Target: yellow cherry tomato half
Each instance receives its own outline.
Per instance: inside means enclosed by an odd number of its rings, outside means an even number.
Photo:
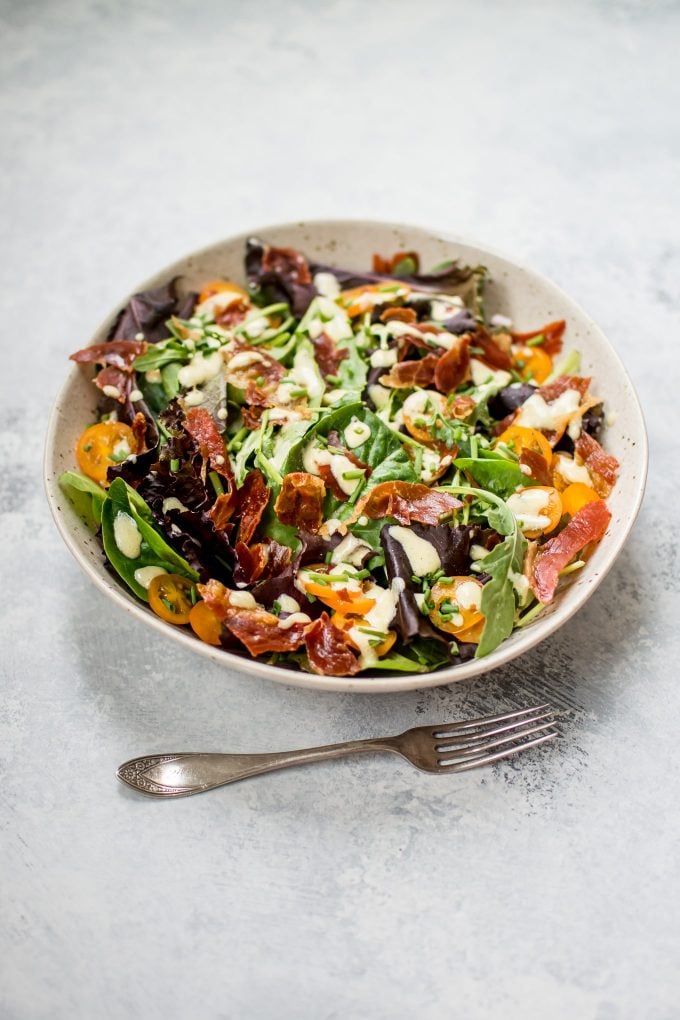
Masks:
[[[594,489],[583,483],[572,483],[565,488],[561,494],[562,506],[563,512],[573,516],[588,503],[598,500],[600,497]]]
[[[530,529],[522,527],[523,534],[530,539],[535,539],[554,530],[562,517],[563,509],[562,497],[557,489],[551,486],[532,486],[522,488],[511,495],[507,501],[509,507],[521,522],[523,513],[537,516],[547,519],[548,523],[536,529]],[[541,493],[545,494],[541,505],[537,505],[536,498]]]
[[[221,621],[205,601],[199,601],[191,609],[189,613],[189,624],[196,635],[204,642],[210,645],[219,646],[222,629]]]
[[[538,346],[534,347],[524,346],[514,346],[512,350],[513,363],[521,377],[525,380],[531,379],[540,384],[544,382],[553,371],[553,365],[552,358]]]
[[[248,294],[246,290],[240,286],[230,281],[218,280],[214,280],[205,284],[199,295],[198,303],[199,305],[218,294],[222,293],[227,294],[231,293],[243,298],[248,298]]]
[[[480,643],[485,623],[485,619],[483,618],[477,622],[477,623],[466,629],[457,633],[456,638],[457,641],[467,643],[478,644]]]
[[[370,624],[366,620],[359,617],[355,617],[347,616],[339,612],[334,612],[331,618],[333,624],[346,633],[348,643],[357,651],[362,651],[358,643],[352,637],[350,632],[353,627],[365,627],[370,628]],[[385,639],[373,648],[374,654],[379,658],[387,654],[394,644],[396,640],[397,636],[396,632],[389,630]]]
[[[524,449],[529,449],[543,456],[549,465],[552,459],[552,449],[546,437],[538,430],[517,425],[513,425],[506,429],[496,440],[495,446],[502,442],[509,447],[518,457]]]
[[[472,576],[455,576],[446,583],[438,582],[431,588],[430,597],[435,606],[428,614],[436,627],[448,633],[458,636],[473,629],[478,624],[485,620],[480,608],[483,584]]]
[[[129,426],[121,422],[102,422],[88,427],[81,435],[76,446],[76,456],[81,472],[101,485],[107,486],[107,471],[109,467],[124,460],[130,455],[137,452],[137,445],[133,431]]]
[[[163,574],[153,578],[148,589],[149,604],[153,611],[161,618],[167,622],[177,625],[183,625],[190,622],[191,611],[194,606],[191,595],[194,586],[191,580],[179,574]]]

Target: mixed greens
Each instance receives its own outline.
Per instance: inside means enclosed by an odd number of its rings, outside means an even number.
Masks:
[[[60,482],[77,512],[100,537],[107,563],[136,596],[170,624],[190,627],[200,640],[286,667],[342,676],[383,670],[422,673],[489,653],[512,633],[538,617],[564,575],[578,571],[610,523],[606,499],[616,479],[617,461],[598,444],[604,409],[580,371],[577,352],[561,357],[565,321],[521,334],[500,314],[484,319],[484,269],[449,261],[421,274],[416,252],[374,257],[373,272],[361,273],[315,263],[298,251],[249,240],[245,257],[247,288],[226,279],[207,282],[200,293],[181,294],[180,280],[135,296],[115,320],[106,341],[73,354],[74,361],[94,365],[101,398],[97,420],[85,429],[75,449],[80,472],[66,471]]]

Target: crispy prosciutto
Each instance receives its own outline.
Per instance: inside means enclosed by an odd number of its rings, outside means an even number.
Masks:
[[[239,594],[232,592],[219,582],[212,580],[205,585],[198,585],[199,594],[223,624],[249,651],[254,656],[269,652],[279,652],[294,651],[303,644],[305,636],[305,623],[296,623],[286,628],[281,627],[277,617],[258,606],[254,608],[234,605],[233,598]]]
[[[605,532],[612,515],[602,499],[589,503],[580,510],[575,515],[562,531],[539,548],[533,564],[531,579],[531,586],[538,600],[547,604],[552,601],[559,578],[559,574],[587,544],[600,539]]]
[[[575,444],[575,452],[585,463],[593,480],[593,486],[600,496],[605,497],[609,495],[617,479],[619,463],[615,457],[606,453],[597,440],[587,433],[582,432]]]
[[[333,624],[327,613],[323,612],[319,619],[308,625],[305,638],[308,660],[313,671],[318,674],[341,676],[355,675],[360,670],[360,662],[348,643],[345,633]]]
[[[133,364],[136,358],[145,352],[148,346],[146,342],[134,340],[113,340],[108,342],[94,345],[76,352],[69,359],[81,364],[100,364],[104,366],[95,377],[94,382],[98,388],[124,405],[128,399],[134,375]]]
[[[442,517],[463,505],[459,499],[449,493],[436,490],[423,484],[399,481],[381,483],[373,487],[364,497],[360,498],[354,512],[347,523],[352,523],[362,515],[372,519],[380,519],[384,517],[392,517],[406,526],[412,521],[433,525],[440,523]]]
[[[406,388],[419,387],[426,388],[434,382],[436,369],[440,359],[440,355],[436,353],[430,353],[419,359],[403,361],[394,365],[388,373],[380,377],[379,381],[382,386],[393,388]]]
[[[543,327],[533,331],[521,333],[512,332],[511,335],[513,343],[524,344],[531,340],[541,335],[545,338],[540,346],[543,351],[552,356],[559,353],[562,348],[563,336],[566,326],[565,320],[559,320],[547,324]]]
[[[440,357],[435,367],[434,382],[438,390],[446,394],[451,393],[461,385],[468,375],[470,362],[470,338],[466,336],[451,336],[451,347]]]
[[[262,472],[257,468],[248,473],[243,484],[236,494],[236,499],[240,521],[239,532],[239,541],[246,544],[250,542],[257,528],[269,500],[270,492]]]
[[[286,475],[274,505],[274,511],[282,524],[315,533],[319,531],[323,518],[323,503],[326,492],[324,481],[317,476],[304,472],[296,472]]]

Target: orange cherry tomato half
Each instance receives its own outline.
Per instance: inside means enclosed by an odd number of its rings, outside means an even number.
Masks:
[[[552,459],[552,449],[546,437],[538,430],[517,425],[508,427],[496,440],[496,444],[503,443],[509,447],[515,454],[519,455],[523,449],[530,449],[543,456],[549,465]]]
[[[226,294],[230,293],[242,298],[248,298],[248,294],[246,290],[240,286],[230,281],[214,280],[205,284],[199,295],[198,303],[199,305],[218,294],[222,293]]]
[[[219,646],[222,629],[222,624],[215,612],[203,601],[199,601],[191,609],[189,613],[189,624],[196,635],[204,642],[210,645]]]
[[[334,612],[331,618],[333,624],[341,630],[347,632],[356,626],[371,627],[365,620],[360,618],[347,616],[339,612]],[[379,644],[372,649],[379,658],[387,654],[394,644],[396,640],[397,636],[396,632],[389,630],[385,639]],[[353,639],[351,634],[347,633],[347,642],[358,651],[362,651],[358,643]]]
[[[431,620],[439,629],[457,636],[472,630],[477,624],[485,622],[479,606],[483,589],[482,583],[475,578],[468,576],[454,576],[446,585],[438,581],[431,589],[430,597],[435,607],[429,614]]]
[[[353,614],[351,615],[363,616],[375,606],[375,600],[365,595],[360,591],[354,591],[350,588],[334,588],[319,582],[305,581],[305,590],[316,597],[325,605],[343,615]]]
[[[457,641],[461,642],[477,644],[481,641],[482,634],[486,620],[483,618],[471,627],[461,631],[456,634]]]
[[[167,622],[177,625],[183,625],[190,622],[191,609],[195,607],[190,596],[194,585],[190,579],[178,574],[163,574],[153,578],[148,589],[149,604],[153,611],[161,618]]]
[[[562,506],[563,512],[573,516],[588,503],[598,500],[600,498],[597,492],[589,486],[583,483],[572,483],[565,488],[561,494]]]
[[[103,422],[88,427],[81,435],[76,446],[76,456],[81,472],[104,487],[107,483],[107,471],[109,467],[126,459],[126,457],[137,452],[137,445],[133,431],[129,426],[121,422]]]
[[[447,400],[442,394],[433,390],[417,390],[405,400],[402,409],[403,422],[407,430],[412,437],[423,443],[433,443],[433,431],[437,416],[447,414]]]
[[[553,365],[552,358],[538,346],[534,347],[525,346],[515,347],[511,350],[514,364],[521,377],[525,380],[531,379],[540,384],[544,382],[553,371]]]
[[[411,287],[402,282],[391,284],[388,279],[384,283],[363,285],[341,292],[340,301],[345,308],[349,317],[354,317],[371,310],[373,306],[383,300],[393,300],[397,297],[405,297],[410,291]]]

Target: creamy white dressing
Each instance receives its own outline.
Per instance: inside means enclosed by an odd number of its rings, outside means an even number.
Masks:
[[[182,398],[185,405],[191,407],[199,406],[205,401],[205,395],[201,390],[194,388],[185,393],[184,397]]]
[[[303,449],[303,465],[306,472],[316,475],[320,475],[319,466],[328,465],[341,490],[347,495],[351,495],[360,483],[362,478],[347,478],[343,477],[345,473],[356,473],[359,469],[343,453],[331,453],[329,449],[317,448],[312,441]]]
[[[430,483],[436,478],[444,465],[445,460],[451,461],[450,457],[442,459],[437,452],[427,449],[423,449],[422,466],[420,473],[420,480],[425,483]]]
[[[240,351],[233,355],[228,362],[228,368],[230,372],[236,370],[242,370],[251,367],[256,364],[263,364],[265,360],[264,356],[260,353],[256,351]]]
[[[128,443],[126,439],[122,438],[115,443],[112,448],[112,455],[117,462],[130,456],[131,451]]]
[[[289,616],[284,619],[279,619],[278,624],[278,628],[285,630],[289,629],[299,623],[311,623],[311,618],[307,613],[299,611],[298,612],[294,612]]]
[[[471,580],[461,582],[456,586],[455,593],[455,600],[458,606],[463,610],[479,609],[481,603],[482,587],[479,582]]]
[[[214,319],[218,310],[223,310],[236,301],[243,300],[243,294],[235,291],[221,291],[212,295],[196,307],[194,312],[194,316],[206,316]]]
[[[391,348],[389,349],[378,349],[373,352],[370,357],[370,363],[372,367],[390,367],[397,363],[397,348]]]
[[[128,559],[135,559],[139,557],[141,550],[142,537],[136,522],[129,514],[124,511],[120,511],[114,519],[113,527],[115,544],[121,553]]]
[[[412,420],[422,417],[427,418],[433,418],[436,413],[444,413],[446,406],[446,399],[440,392],[425,389],[427,390],[418,390],[407,397],[402,406],[402,411],[406,417]]]
[[[237,608],[252,609],[257,607],[257,603],[252,593],[244,591],[229,591],[229,604]]]
[[[189,509],[175,496],[165,498],[162,503],[162,510],[163,514],[167,514],[170,510],[178,510],[184,512]]]
[[[350,533],[348,533],[333,551],[331,558],[331,564],[338,564],[344,562],[349,563],[355,567],[360,567],[367,553],[373,552],[372,548],[369,544]]]
[[[340,294],[340,286],[338,280],[332,273],[324,272],[319,272],[314,275],[313,282],[317,292],[321,296],[333,300]]]
[[[315,360],[311,352],[302,346],[295,354],[292,370],[290,374],[299,387],[304,388],[311,400],[317,400],[323,394],[325,387]]]
[[[471,357],[470,364],[470,369],[473,382],[475,386],[481,386],[489,383],[494,386],[503,387],[507,385],[511,382],[512,377],[510,373],[504,370],[495,370],[491,368],[478,359]]]
[[[281,612],[290,613],[295,613],[300,611],[300,605],[296,599],[287,594],[284,593],[279,595],[277,601],[278,601]]]
[[[387,388],[379,384],[373,384],[368,387],[368,394],[371,401],[378,410],[382,410],[388,406],[391,391]]]
[[[566,482],[573,483],[582,483],[591,486],[592,480],[589,471],[585,464],[577,464],[575,460],[562,454],[558,454],[556,458],[556,463],[554,469]]]
[[[371,437],[371,431],[369,426],[353,416],[349,424],[344,431],[344,436],[345,444],[348,449],[355,449]]]
[[[550,524],[550,518],[540,513],[549,503],[549,493],[543,489],[537,488],[528,488],[512,494],[507,500],[507,505],[519,522],[522,531],[541,531]]]
[[[471,545],[469,552],[470,557],[473,562],[475,562],[485,558],[489,552],[485,547],[475,543]]]
[[[129,395],[130,401],[135,402],[142,400],[143,396],[142,392],[139,389],[135,388],[131,390]]]
[[[262,335],[269,326],[267,319],[261,316],[257,316],[243,323],[243,332],[248,339],[254,339]]]
[[[352,640],[360,650],[361,665],[367,666],[376,661],[378,657],[371,641],[376,640],[376,634],[368,634],[361,628],[366,628],[386,635],[394,617],[399,594],[402,589],[394,583],[387,589],[373,583],[366,587],[364,594],[375,601],[374,606],[366,613],[361,622],[352,627],[348,632]]]
[[[405,552],[414,575],[422,577],[440,570],[442,565],[438,552],[430,542],[416,535],[412,529],[398,525],[389,527],[389,535],[401,545]]]
[[[166,569],[156,566],[145,566],[134,571],[134,580],[147,591],[152,580],[156,577],[167,574]]]
[[[154,384],[158,384],[162,382],[162,377],[160,369],[151,369],[145,373],[145,377],[147,382]]]
[[[530,585],[528,579],[523,574],[510,570],[508,573],[508,578],[519,598],[521,605],[525,602],[530,591]]]
[[[565,418],[571,415],[578,409],[581,400],[579,392],[574,389],[566,389],[556,400],[549,404],[544,399],[539,393],[532,394],[519,409],[518,414],[513,424],[536,429],[550,431],[558,431]]]
[[[431,301],[430,314],[433,321],[444,321],[458,314],[464,307],[463,300],[458,296],[452,296],[444,298],[435,298]]]
[[[221,351],[215,351],[205,356],[200,352],[193,355],[189,363],[181,367],[178,372],[178,381],[185,389],[194,388],[207,382],[219,374],[223,366],[223,360]]]
[[[106,385],[102,388],[102,392],[107,396],[114,399],[119,399],[121,394],[117,386],[111,385]]]

